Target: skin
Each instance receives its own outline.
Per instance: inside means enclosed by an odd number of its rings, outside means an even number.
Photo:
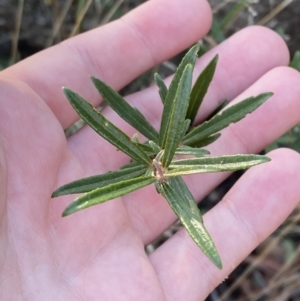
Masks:
[[[204,221],[220,253],[224,267],[220,271],[207,259],[184,230],[180,231],[149,256],[144,253],[144,246],[151,242],[177,219],[163,198],[156,194],[153,185],[124,197],[88,209],[65,218],[60,217],[63,210],[73,199],[73,195],[50,200],[50,195],[58,186],[82,177],[115,169],[129,160],[87,127],[66,140],[63,130],[79,118],[60,91],[63,85],[76,91],[95,105],[102,101],[89,79],[89,74],[100,78],[116,89],[120,89],[141,73],[188,47],[206,34],[211,24],[211,12],[206,0],[151,0],[119,20],[59,44],[25,60],[0,73],[0,256],[0,300],[160,300],[203,300],[252,250],[284,221],[298,203],[300,194],[300,154],[287,149],[279,149],[268,154],[272,161],[249,169],[218,205],[204,216]],[[201,58],[197,64],[195,74],[199,73],[217,52],[220,57],[215,77],[196,122],[203,120],[224,98],[233,103],[252,95],[269,91],[275,92],[274,96],[255,112],[222,132],[222,137],[209,148],[213,155],[255,152],[260,150],[300,121],[300,74],[287,66],[289,59],[287,47],[278,35],[263,27],[249,27],[236,34]],[[155,127],[159,126],[162,107],[155,86],[141,92],[128,96],[127,100],[142,111]],[[224,173],[189,176],[187,182],[196,199],[200,201],[210,190],[229,175]],[[105,108],[104,115],[131,136],[135,131],[110,110]]]

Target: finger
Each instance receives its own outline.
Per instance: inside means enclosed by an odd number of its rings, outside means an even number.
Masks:
[[[4,145],[2,139],[0,139],[0,242],[1,240],[0,247],[0,264],[1,268],[0,279],[0,283],[4,283],[7,279],[7,275],[10,275],[12,266],[11,263],[7,260],[8,254],[8,247],[10,239],[9,239],[8,235],[7,210],[7,169],[7,165]],[[10,285],[6,283],[5,287],[1,287],[1,291],[0,295],[3,295]]]
[[[229,274],[256,246],[272,233],[288,216],[299,202],[300,189],[299,180],[300,157],[298,153],[287,149],[281,149],[273,152],[268,155],[272,158],[271,162],[250,169],[234,186],[218,205],[205,215],[204,222],[215,242],[223,263],[223,269],[219,270],[206,258],[183,228],[153,253],[150,258],[169,300],[202,300],[220,283],[226,278]]]
[[[145,3],[121,19],[66,41],[42,52],[4,71],[3,76],[11,76],[25,82],[43,98],[56,115],[64,128],[76,121],[77,116],[65,98],[61,90],[62,85],[75,90],[94,104],[99,104],[100,99],[89,79],[90,74],[101,78],[117,90],[123,87],[136,77],[151,67],[183,50],[205,35],[211,25],[211,12],[207,1],[189,0],[185,1],[177,0],[153,0]]]
[[[0,234],[3,230],[1,225],[5,225],[4,219],[6,210],[7,190],[7,175],[6,162],[6,158],[4,148],[2,141],[1,139],[0,142]]]

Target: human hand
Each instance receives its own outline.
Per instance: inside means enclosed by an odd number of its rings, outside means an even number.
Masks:
[[[0,131],[1,200],[0,205],[0,300],[7,300],[190,300],[202,300],[264,239],[281,224],[299,201],[300,155],[288,149],[277,150],[269,154],[271,162],[252,168],[246,172],[219,204],[204,217],[206,227],[214,240],[223,262],[223,270],[219,270],[205,257],[183,228],[148,257],[143,249],[175,221],[175,216],[164,199],[158,196],[152,186],[115,200],[88,209],[65,218],[61,217],[62,210],[72,201],[73,195],[51,200],[50,195],[58,186],[82,177],[114,169],[127,162],[127,158],[86,126],[66,141],[63,130],[76,121],[76,115],[61,91],[63,85],[73,89],[95,105],[100,104],[101,100],[88,75],[99,77],[114,88],[119,89],[150,67],[178,53],[205,35],[211,23],[211,12],[205,0],[151,0],[120,20],[69,40],[42,52],[0,73],[1,104]],[[258,152],[299,121],[300,74],[285,66],[288,62],[288,51],[280,37],[266,28],[251,27],[241,31],[203,56],[196,65],[195,72],[199,73],[217,52],[220,56],[217,70],[197,121],[201,121],[224,99],[236,102],[248,96],[270,91],[276,93],[263,106],[240,122],[225,129],[220,139],[209,148],[213,155]],[[158,128],[162,109],[156,87],[126,97],[137,108]],[[228,175],[220,173],[187,177],[187,182],[197,200],[201,199]],[[104,111],[105,116],[131,136],[135,131],[107,107]]]

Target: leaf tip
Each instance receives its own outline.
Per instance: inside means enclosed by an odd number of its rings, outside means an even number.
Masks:
[[[274,93],[272,92],[267,92],[259,94],[256,98],[261,98],[263,103],[264,102],[266,101],[274,95]]]
[[[213,59],[214,62],[217,63],[219,59],[219,54],[216,54]]]
[[[274,95],[274,92],[264,92],[266,93],[262,93],[259,95],[258,96],[263,95],[266,97],[264,98],[268,98],[267,99]]]
[[[56,190],[51,194],[51,198],[54,198],[59,196],[59,190],[58,189]]]
[[[66,97],[67,95],[68,88],[67,88],[63,86],[62,89],[62,90],[65,95]]]
[[[68,99],[69,99],[69,96],[73,93],[74,95],[74,93],[71,89],[64,87],[62,87],[63,92]]]
[[[65,217],[69,215],[66,211],[63,211],[62,216],[63,217]]]
[[[200,44],[199,43],[195,43],[194,46],[191,47],[191,50],[192,48],[195,54],[195,56],[196,54],[198,58],[198,54],[200,50]]]
[[[222,270],[223,266],[221,258],[216,248],[214,246],[214,251],[212,252],[204,252],[205,254],[214,265],[221,270]]]
[[[77,211],[78,211],[76,207],[72,206],[73,204],[72,202],[70,205],[66,207],[67,208],[63,211],[62,216],[63,217],[65,217],[74,213]]]
[[[93,83],[95,83],[96,80],[97,82],[97,78],[91,75],[90,78]]]
[[[212,262],[216,265],[215,266],[221,270],[223,267],[221,259],[219,255],[220,254],[216,254],[212,259],[211,257]]]

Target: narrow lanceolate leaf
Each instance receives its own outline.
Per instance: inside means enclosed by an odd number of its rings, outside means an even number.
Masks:
[[[143,176],[145,177],[140,177],[128,180],[126,180],[99,188],[87,193],[83,196],[79,197],[64,210],[63,217],[69,215],[78,211],[107,201],[122,196],[138,189],[144,187],[153,183],[156,181],[156,178],[152,176]]]
[[[153,154],[153,150],[149,145],[135,142],[133,142],[133,143],[149,155],[150,154],[148,153]]]
[[[197,173],[214,172],[234,171],[239,170],[246,169],[253,166],[270,161],[269,157],[258,155],[228,155],[230,156],[207,157],[185,159],[174,161],[170,164],[169,169],[164,176],[178,176]]]
[[[140,148],[133,144],[128,136],[110,122],[89,103],[79,95],[70,89],[64,88],[64,93],[70,102],[73,107],[77,112],[82,119],[100,135],[105,139],[115,146],[120,150],[128,155],[135,160],[141,163],[147,164],[151,163],[151,159]]]
[[[131,161],[131,162],[120,167],[120,170],[125,169],[131,168],[132,167],[143,166],[145,165],[141,165],[141,163],[135,161]]]
[[[182,136],[182,132],[184,127],[185,116],[188,105],[190,93],[192,77],[192,72],[193,70],[192,65],[188,64],[185,69],[182,75],[181,81],[179,83],[178,87],[169,116],[169,120],[166,131],[165,136],[165,143],[164,147],[165,151],[162,159],[162,163],[163,167],[168,167],[172,160],[176,150],[180,142]]]
[[[201,148],[209,145],[216,141],[221,135],[222,134],[219,133],[203,138],[200,140],[194,140],[193,143],[190,143],[189,146]]]
[[[187,146],[182,146],[178,148],[177,148],[175,152],[175,155],[188,155],[199,156],[201,157],[209,154],[211,153],[207,150],[199,148],[195,148]]]
[[[214,75],[218,59],[218,55],[216,55],[202,72],[199,76],[194,85],[192,89],[190,99],[189,106],[187,112],[186,118],[190,119],[192,124],[196,116],[200,106],[206,93]]]
[[[149,139],[154,140],[158,140],[158,133],[140,112],[136,109],[132,107],[125,101],[123,97],[106,84],[100,80],[94,77],[90,77],[93,83],[103,98],[114,111],[122,118],[142,134]]]
[[[149,155],[149,153],[153,154],[153,151],[149,144],[149,141],[143,142],[145,143],[140,142],[139,137],[138,139],[138,135],[139,134],[135,133],[132,138],[131,140],[134,144],[140,148]]]
[[[170,115],[172,112],[172,108],[174,99],[175,99],[179,83],[181,80],[184,71],[187,65],[191,64],[193,69],[197,58],[197,53],[200,46],[197,44],[190,49],[183,59],[178,67],[170,85],[165,99],[163,112],[161,122],[159,137],[159,145],[161,148],[165,148],[166,138],[166,133],[168,129],[168,126]]]
[[[158,184],[156,185],[157,189],[163,196],[168,202],[171,207],[180,220],[183,225],[186,229],[191,237],[204,253],[217,267],[221,269],[222,265],[221,260],[213,241],[210,236],[208,232],[204,226],[200,213],[195,207],[192,210],[190,207],[191,203],[195,201],[189,198],[192,198],[192,194],[184,195],[185,194],[179,192],[183,182],[178,182],[173,188],[173,183],[170,185],[166,183]],[[181,198],[183,195],[190,200]]]
[[[223,100],[213,111],[206,119],[206,120],[210,120],[212,118],[222,110],[229,104],[228,100]]]
[[[151,147],[155,154],[158,154],[161,150],[159,146],[154,142],[150,140],[148,143],[150,147]]]
[[[182,137],[181,141],[189,129],[191,122],[191,120],[190,119],[186,119],[184,122],[184,124],[182,133]]]
[[[272,93],[264,93],[255,97],[251,97],[244,100],[226,109],[220,114],[216,115],[211,119],[207,121],[196,127],[188,133],[184,138],[183,143],[187,145],[191,145],[197,141],[199,141],[211,135],[216,133],[230,125],[231,123],[235,123],[243,118],[248,114],[252,112],[260,106],[268,99],[274,94]]]
[[[181,177],[173,177],[168,179],[168,182],[173,189],[174,189],[181,199],[185,202],[188,207],[190,212],[194,215],[198,217],[196,218],[201,222],[203,221],[202,216],[197,204],[187,186]]]
[[[163,104],[164,104],[168,90],[163,80],[158,73],[155,73],[154,75],[154,79],[159,89],[159,94]]]
[[[126,180],[136,178],[146,173],[147,167],[141,165],[138,166],[132,167],[112,172],[108,172],[104,174],[92,176],[78,180],[72,182],[62,186],[52,193],[52,197],[56,197],[69,194],[85,193],[96,189],[102,187],[115,183]]]

